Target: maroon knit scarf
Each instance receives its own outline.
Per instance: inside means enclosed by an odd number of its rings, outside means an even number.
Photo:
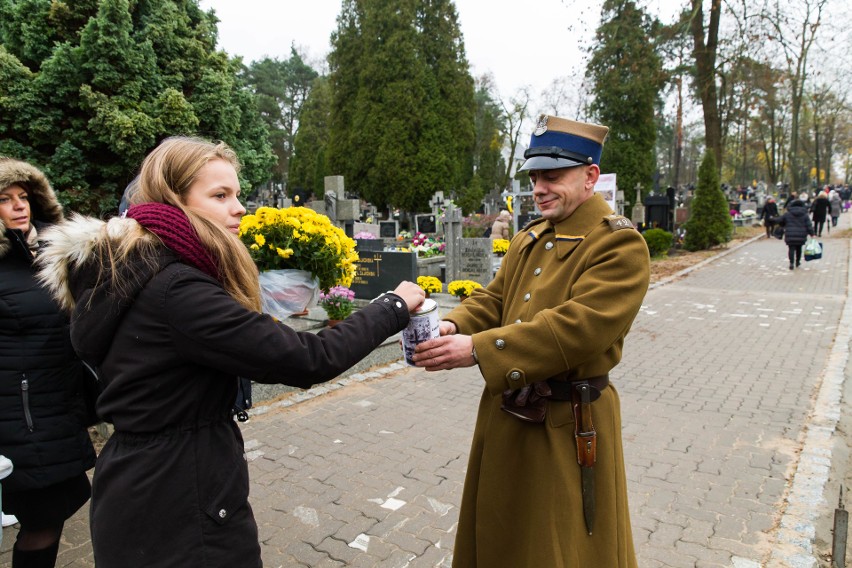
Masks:
[[[160,203],[144,203],[131,206],[127,211],[126,216],[135,220],[145,228],[160,238],[164,245],[179,255],[182,260],[220,281],[219,271],[216,261],[207,249],[201,243],[196,232],[185,213],[177,207]]]

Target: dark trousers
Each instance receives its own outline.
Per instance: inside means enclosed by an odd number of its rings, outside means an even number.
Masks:
[[[814,221],[814,227],[816,236],[821,236],[825,224],[825,220],[821,221]]]
[[[768,221],[766,221],[765,224],[766,236],[769,237],[767,238],[772,237],[772,233],[774,229],[775,225],[775,224]]]
[[[795,266],[799,266],[801,262],[803,244],[797,245],[788,245],[788,255],[790,264],[792,267],[795,263]]]

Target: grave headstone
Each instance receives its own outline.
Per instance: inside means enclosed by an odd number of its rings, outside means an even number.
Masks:
[[[415,220],[416,230],[421,233],[427,234],[436,233],[437,231],[436,217],[433,213],[432,215],[416,215]]]
[[[355,234],[364,233],[368,233],[373,235],[374,237],[378,238],[381,236],[380,231],[380,225],[376,224],[368,223],[355,222],[353,226],[353,230]]]
[[[459,261],[456,279],[463,280],[473,280],[485,286],[493,279],[493,254],[492,250],[493,244],[490,238],[461,238],[458,244]]]
[[[447,283],[458,278],[460,258],[459,249],[459,243],[462,239],[462,211],[450,204],[446,209],[441,219],[445,233],[446,278]]]
[[[309,208],[318,213],[325,215],[327,214],[326,204],[324,201],[316,200],[311,202],[306,203],[302,206]]]
[[[381,238],[388,238],[395,239],[397,236],[399,231],[398,227],[399,223],[395,220],[390,220],[386,221],[379,221],[380,233]]]
[[[517,214],[517,220],[518,230],[523,229],[526,225],[532,221],[541,217],[541,214],[537,213],[527,213],[523,214]]]
[[[354,291],[357,298],[364,299],[374,298],[387,291],[392,290],[403,280],[416,281],[417,275],[417,255],[409,252],[379,251],[359,251],[359,259],[356,263],[356,273],[350,288]]]
[[[643,205],[641,197],[641,185],[637,183],[635,190],[636,190],[636,199],[632,209],[631,222],[637,227],[644,226],[646,214],[644,205]]]

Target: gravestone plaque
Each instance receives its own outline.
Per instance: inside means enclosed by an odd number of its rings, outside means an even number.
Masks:
[[[530,222],[541,217],[541,215],[536,213],[526,213],[524,214],[518,214],[517,218],[518,222],[518,226],[519,230],[526,226]]]
[[[378,239],[381,235],[380,232],[380,226],[377,224],[367,223],[355,222],[353,226],[353,230],[355,234],[364,233],[369,233]]]
[[[358,239],[354,239],[356,243],[356,249],[360,256],[360,254],[365,251],[382,251],[384,248],[384,243],[383,239],[375,238],[377,239]]]
[[[356,273],[351,287],[358,299],[372,299],[385,292],[394,289],[403,280],[416,281],[417,275],[417,255],[409,252],[375,251],[359,251],[359,259],[356,263]]]
[[[415,220],[417,231],[425,234],[436,233],[437,229],[436,219],[436,215],[416,215]]]
[[[490,238],[463,238],[459,240],[458,252],[459,256],[459,271],[456,278],[462,280],[473,280],[485,286],[493,279],[493,244]]]
[[[383,238],[391,238],[395,239],[398,234],[398,221],[392,220],[388,221],[379,221],[380,236]]]

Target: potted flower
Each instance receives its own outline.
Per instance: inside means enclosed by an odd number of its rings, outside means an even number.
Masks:
[[[334,226],[326,216],[304,207],[293,207],[280,209],[261,207],[254,214],[243,216],[240,225],[239,237],[245,243],[261,274],[262,299],[265,311],[280,318],[305,310],[316,303],[318,289],[326,291],[337,285],[349,286],[354,278],[358,257],[353,240],[340,229]]]
[[[468,280],[454,280],[448,284],[448,293],[457,297],[462,301],[471,295],[472,291],[477,288],[481,288],[483,286],[476,281]]]
[[[432,276],[417,276],[417,283],[425,292],[427,297],[429,297],[431,293],[442,293],[442,283],[439,278]]]
[[[494,239],[492,242],[492,247],[493,253],[502,256],[507,252],[509,247],[510,241],[507,239]]]
[[[326,311],[329,319],[329,326],[333,326],[340,322],[351,314],[354,308],[354,299],[355,295],[352,290],[344,286],[335,286],[327,292],[321,292],[319,302],[320,306]]]

